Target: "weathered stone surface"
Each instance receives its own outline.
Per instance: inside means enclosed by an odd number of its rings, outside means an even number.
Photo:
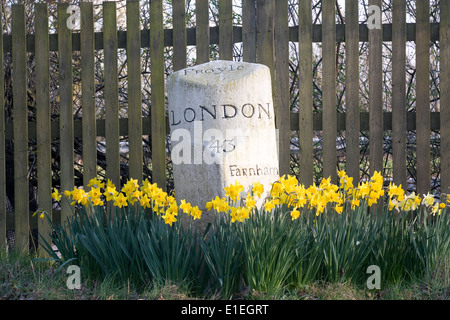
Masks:
[[[216,196],[225,196],[224,188],[237,181],[243,184],[245,193],[255,181],[263,184],[267,195],[270,190],[270,185],[279,177],[278,156],[270,72],[269,68],[261,64],[257,64],[219,60],[178,71],[169,76],[167,83],[169,116],[175,189],[175,195],[178,201],[184,199],[203,210],[205,204]],[[203,212],[201,225],[207,223],[211,220]],[[261,199],[257,204],[262,205]]]

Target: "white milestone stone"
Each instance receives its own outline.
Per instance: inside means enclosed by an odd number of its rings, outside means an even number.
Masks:
[[[225,194],[224,188],[238,181],[245,187],[241,197],[245,197],[254,182],[259,182],[264,185],[265,193],[257,203],[258,207],[263,204],[264,197],[269,194],[272,183],[279,178],[278,151],[275,124],[270,71],[267,66],[259,64],[218,60],[178,71],[169,76],[167,83],[169,120],[171,132],[171,155],[173,163],[175,194],[177,201],[185,200],[203,211],[201,224],[210,223],[213,213],[205,214],[205,204],[218,196],[222,198]]]

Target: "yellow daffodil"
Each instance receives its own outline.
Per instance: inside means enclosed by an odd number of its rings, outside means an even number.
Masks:
[[[253,195],[259,198],[263,194],[264,190],[264,185],[259,182],[254,182],[253,185],[252,189]]]
[[[240,182],[236,181],[235,180],[235,184],[230,185],[229,187],[225,187],[226,196],[228,196],[232,201],[236,201],[240,199],[240,194],[243,190],[243,186]]]
[[[343,210],[343,206],[339,205],[335,206],[334,210],[339,214],[342,214]]]
[[[247,207],[251,209],[255,207],[256,202],[254,198],[254,196],[248,195],[246,198],[245,202],[246,206]]]
[[[202,219],[201,218],[202,211],[197,207],[199,206],[194,206],[196,207],[193,207],[191,211],[190,212],[190,213],[194,220],[198,219]]]
[[[292,220],[294,220],[298,219],[300,215],[300,211],[296,209],[295,209],[291,211],[291,216]]]
[[[59,202],[62,196],[55,187],[54,189],[54,191],[51,195],[54,200]]]
[[[95,189],[92,185],[90,192],[89,190],[89,195],[92,199],[99,198],[100,198],[102,194],[100,190],[100,187],[96,188]]]
[[[96,178],[94,178],[90,180],[88,185],[86,186],[91,187],[96,186],[98,188],[103,188],[105,187],[105,183],[100,180]]]
[[[116,188],[112,185],[113,186],[109,185],[106,188],[105,192],[102,194],[106,197],[106,201],[109,201],[114,200],[115,197],[119,194],[116,190]]]
[[[264,206],[265,213],[266,212],[271,212],[272,210],[275,206],[272,201],[271,202],[270,200],[266,202]]]
[[[184,213],[189,214],[190,214],[192,209],[193,209],[190,203],[185,203],[187,202],[183,199],[180,204],[180,208]]]
[[[164,219],[165,223],[170,225],[171,227],[174,221],[175,222],[177,221],[176,216],[171,213],[167,213],[161,217]]]
[[[127,199],[127,197],[122,193],[121,193],[116,197],[114,199],[114,206],[121,208],[124,206],[128,206]]]
[[[433,206],[434,202],[434,196],[428,192],[427,195],[424,195],[423,202],[428,207]]]
[[[149,208],[151,207],[150,202],[150,200],[147,195],[148,194],[144,194],[140,199],[140,205],[144,208]]]

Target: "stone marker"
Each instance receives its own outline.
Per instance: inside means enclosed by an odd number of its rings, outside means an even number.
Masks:
[[[171,132],[171,153],[173,164],[175,195],[178,202],[184,199],[194,206],[198,206],[203,212],[199,227],[203,229],[212,220],[213,212],[205,213],[205,204],[216,196],[223,197],[225,193],[224,188],[238,181],[244,186],[243,198],[254,182],[259,182],[264,185],[265,193],[257,203],[258,207],[262,205],[264,197],[270,192],[271,184],[279,178],[277,136],[275,128],[270,71],[266,65],[219,60],[178,71],[169,76],[167,83],[168,97],[168,113]]]

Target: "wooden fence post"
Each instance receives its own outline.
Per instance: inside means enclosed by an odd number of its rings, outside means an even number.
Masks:
[[[323,46],[323,85],[322,89],[323,95],[323,141],[322,145],[323,155],[323,178],[327,179],[331,176],[331,182],[337,184],[337,153],[336,149],[337,131],[336,85],[336,33],[335,10],[335,0],[322,0],[323,10],[322,40]]]
[[[48,218],[52,221],[52,200],[51,195],[52,191],[51,144],[51,117],[50,102],[49,47],[48,8],[46,3],[36,4],[35,40],[36,78],[36,117],[37,155],[38,193],[38,203],[39,209],[43,210],[48,214]],[[38,231],[47,243],[51,243],[50,235],[52,231],[47,219],[38,219]],[[41,238],[39,238],[39,248],[40,252],[45,252],[42,248],[43,243]]]
[[[219,3],[219,59],[224,60],[233,60],[233,13],[232,0],[220,0]]]
[[[173,25],[173,70],[176,71],[186,68],[187,48],[186,20],[185,4],[185,0],[173,0],[172,3]]]
[[[210,58],[210,39],[209,16],[209,0],[196,0],[196,40],[197,64],[209,62]]]
[[[92,2],[82,2],[80,5],[81,21],[81,30],[80,34],[81,42],[81,66],[82,106],[83,115],[82,124],[83,158],[83,182],[86,190],[88,190],[89,181],[97,176],[97,138],[95,92],[95,59],[94,36],[94,29],[93,6]]]
[[[242,7],[242,29],[243,51],[243,58],[245,62],[249,62],[254,63],[256,62],[256,0],[243,0]]]
[[[417,1],[417,16],[416,39],[416,77],[417,81],[416,86],[416,140],[417,192],[421,195],[430,191],[431,182],[430,175],[430,162],[431,158],[430,153],[430,79],[430,29],[429,0]]]
[[[72,190],[74,186],[74,131],[73,108],[73,80],[72,43],[72,32],[67,26],[67,21],[69,14],[67,11],[69,3],[57,3],[58,17],[58,47],[59,69],[60,110],[60,148],[61,170],[61,188],[63,191],[68,190]],[[72,213],[72,209],[67,200],[61,202],[61,223],[64,227],[66,221]]]
[[[313,176],[313,73],[312,56],[313,52],[312,47],[312,4],[310,0],[300,0],[299,5],[299,120],[298,136],[299,138],[299,158],[300,182],[306,186],[312,185],[314,181]]]
[[[6,149],[5,118],[5,114],[4,110],[5,106],[4,102],[4,64],[3,41],[3,31],[0,34],[0,250],[4,249],[7,245],[6,236],[6,171]],[[2,17],[0,17],[0,30],[3,30],[3,25]],[[0,12],[3,12],[3,6],[4,5],[0,4]]]
[[[142,103],[141,80],[141,56],[140,52],[141,42],[139,4],[139,0],[127,1],[126,7],[127,21],[127,66],[128,88],[128,125],[129,147],[129,178],[137,179],[140,184],[142,183],[143,171],[143,157],[142,134]]]
[[[117,29],[117,19],[116,2],[109,1],[103,3],[104,31],[103,37],[104,49],[104,80],[105,86],[104,90],[105,102],[105,109],[106,161],[106,172],[107,176],[115,185],[119,189],[121,188],[120,181],[120,155],[119,112],[118,89],[118,73],[117,60],[118,56]]]
[[[369,114],[370,119],[369,124],[369,151],[370,173],[372,176],[376,170],[381,172],[383,168],[383,122],[382,80],[382,29],[373,28],[369,30]],[[381,14],[381,0],[370,0],[368,4],[377,6],[380,10]]]
[[[450,37],[450,17],[448,13],[450,10],[450,0],[441,0],[440,27],[440,93],[441,97],[440,106],[440,120],[441,150],[441,192],[450,195],[450,125],[449,127],[450,119]]]
[[[278,131],[279,165],[280,175],[290,174],[290,140],[291,136],[290,123],[290,88],[289,83],[290,79],[289,74],[289,35],[288,12],[288,0],[276,0],[274,10],[274,36],[274,58],[275,56],[274,69],[275,85],[273,89],[274,93],[275,118]]]
[[[393,3],[393,23],[392,46],[392,120],[395,125],[392,129],[393,161],[393,180],[395,184],[400,185],[405,189],[407,186],[406,150],[407,125],[406,94],[406,0],[400,0]]]
[[[351,0],[346,0],[345,24],[346,26],[345,30],[346,66],[345,74],[346,94],[345,100],[346,104],[346,125],[345,129],[346,149],[346,171],[349,177],[353,177],[353,184],[357,185],[360,180],[360,124],[359,83],[360,79],[359,68],[359,9],[358,2]]]
[[[12,53],[13,65],[12,80],[14,103],[14,178],[15,181],[14,186],[15,230],[15,249],[24,251],[29,249],[29,191],[28,168],[28,122],[27,87],[26,38],[25,11],[24,4],[12,5]]]
[[[166,129],[165,106],[165,86],[164,63],[164,37],[162,0],[151,1],[150,49],[151,48],[150,56],[151,62],[151,80],[152,90],[151,101],[152,105],[151,114],[151,133],[152,155],[152,182],[157,184],[161,189],[166,190]],[[186,61],[186,57],[175,66],[175,62],[178,59],[174,57],[174,67],[181,68]],[[185,50],[185,46],[181,43],[181,51]]]

